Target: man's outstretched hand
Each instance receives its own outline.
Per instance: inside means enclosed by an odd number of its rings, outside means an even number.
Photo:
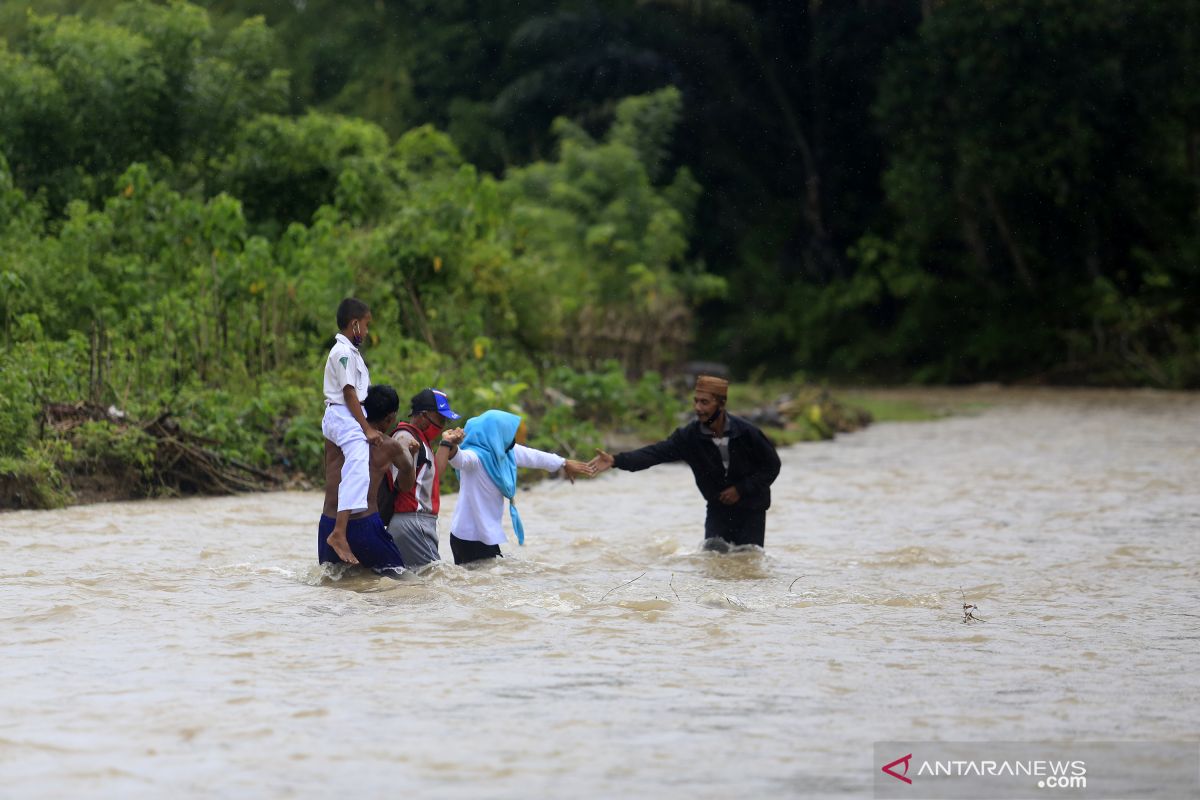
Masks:
[[[597,448],[596,455],[588,463],[593,470],[592,475],[599,474],[613,467],[615,459],[612,455],[606,452],[601,449]]]

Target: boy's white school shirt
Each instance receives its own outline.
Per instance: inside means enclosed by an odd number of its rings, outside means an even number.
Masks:
[[[448,463],[460,471],[460,489],[451,521],[450,532],[459,539],[497,545],[505,543],[506,538],[502,523],[505,499],[488,475],[476,453],[459,448]],[[513,449],[517,467],[536,468],[554,472],[562,468],[566,460],[561,456],[516,444]]]
[[[335,342],[328,356],[324,374],[324,391],[326,403],[330,405],[345,405],[343,388],[348,385],[354,386],[357,399],[361,403],[366,399],[370,382],[369,371],[357,347],[343,334],[338,333],[335,338]]]

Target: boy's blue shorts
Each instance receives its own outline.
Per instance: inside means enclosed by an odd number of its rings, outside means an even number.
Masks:
[[[393,539],[385,528],[378,513],[373,513],[365,517],[349,520],[347,527],[347,542],[362,566],[376,570],[403,569],[403,558]],[[318,527],[318,558],[320,563],[344,563],[326,540],[333,530],[336,520],[332,517],[321,515]]]

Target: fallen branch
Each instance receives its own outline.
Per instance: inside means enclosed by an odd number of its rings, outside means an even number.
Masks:
[[[598,602],[602,602],[612,592],[629,585],[635,582],[646,574],[645,571],[638,576],[631,580],[612,588],[602,596]]]
[[[963,611],[964,617],[962,621],[965,625],[973,622],[986,622],[986,620],[975,616],[974,612],[978,610],[977,605],[967,603],[964,591],[960,585],[960,593],[963,599]]]

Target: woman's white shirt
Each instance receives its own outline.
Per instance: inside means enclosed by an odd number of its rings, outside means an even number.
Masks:
[[[502,523],[505,499],[488,475],[476,453],[459,448],[449,464],[460,471],[460,490],[456,500],[450,528],[451,533],[457,538],[492,545],[499,545],[507,542]],[[566,460],[561,456],[516,444],[513,450],[517,467],[534,468],[554,472],[562,468]]]

